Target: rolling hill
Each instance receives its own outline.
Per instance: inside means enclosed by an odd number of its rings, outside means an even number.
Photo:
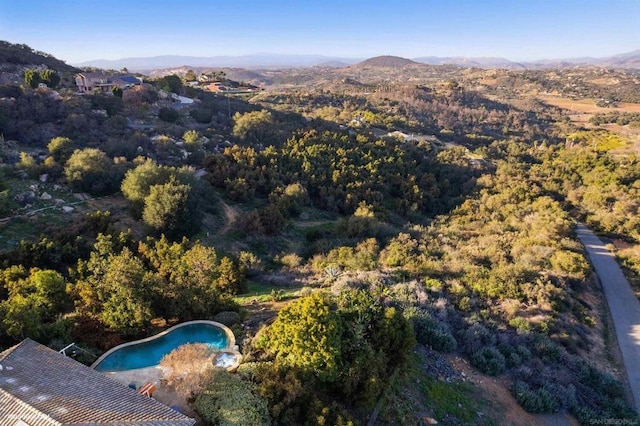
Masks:
[[[31,66],[39,66],[43,65],[50,69],[54,70],[60,73],[69,72],[79,72],[77,68],[71,66],[49,54],[37,51],[24,44],[14,44],[4,41],[0,41],[0,64],[12,65],[20,67]]]
[[[400,68],[404,67],[408,65],[419,65],[419,63],[409,59],[396,56],[385,55],[371,58],[361,62],[360,62],[352,67],[357,68],[374,67],[387,68]]]

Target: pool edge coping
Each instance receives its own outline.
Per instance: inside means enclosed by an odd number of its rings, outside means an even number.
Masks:
[[[99,357],[95,362],[91,364],[90,368],[94,370],[96,366],[112,353],[122,348],[150,341],[163,336],[178,328],[188,325],[197,324],[209,324],[217,327],[224,331],[225,335],[227,336],[228,342],[227,346],[220,351],[236,348],[236,343],[235,336],[232,330],[227,326],[218,322],[210,320],[193,320],[177,324],[159,333],[149,337],[124,343],[116,346],[110,349]],[[108,373],[112,371],[98,371],[102,373]],[[141,368],[147,368],[157,366],[160,364],[155,364],[157,365]],[[129,370],[120,370],[124,372]]]

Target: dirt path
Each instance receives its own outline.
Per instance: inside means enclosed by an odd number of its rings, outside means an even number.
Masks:
[[[613,255],[606,247],[604,243],[590,230],[580,223],[577,228],[577,235],[584,245],[589,255],[592,264],[601,282],[611,315],[631,391],[633,395],[636,410],[640,405],[640,304]]]
[[[227,233],[231,228],[236,221],[239,215],[236,209],[230,206],[221,199],[220,198],[220,202],[222,206],[225,219],[225,223],[222,228],[217,232],[220,235]]]
[[[518,403],[509,391],[508,381],[503,378],[497,378],[484,375],[478,372],[469,366],[466,361],[459,357],[455,356],[450,356],[450,362],[460,373],[481,390],[483,397],[489,401],[489,405],[483,409],[492,419],[499,420],[500,426],[577,426],[578,422],[574,418],[567,414],[562,413],[545,415],[533,414],[526,412]]]

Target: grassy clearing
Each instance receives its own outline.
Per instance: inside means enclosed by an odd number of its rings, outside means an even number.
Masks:
[[[34,240],[39,236],[40,231],[30,220],[23,218],[17,218],[0,225],[0,251],[4,251],[13,249],[17,247],[21,240]]]
[[[256,302],[260,303],[281,301],[293,299],[299,297],[299,292],[303,285],[296,285],[284,288],[280,286],[268,283],[260,283],[253,281],[247,281],[248,292],[237,296],[233,299],[240,305],[247,305]]]

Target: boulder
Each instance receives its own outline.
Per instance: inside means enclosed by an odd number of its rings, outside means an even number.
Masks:
[[[36,196],[35,192],[31,191],[25,191],[15,196],[14,199],[17,203],[23,206],[30,205],[28,204],[33,204],[36,200]]]
[[[223,324],[229,327],[236,324],[240,323],[241,318],[237,312],[231,311],[223,311],[214,316],[214,320]]]
[[[53,197],[49,194],[46,192],[44,192],[40,197],[41,200],[51,200]]]
[[[39,176],[39,180],[44,183],[45,182],[47,182],[48,178],[48,174],[42,174]]]
[[[68,206],[63,206],[62,208],[63,212],[68,213],[70,213],[74,211],[75,210],[74,207]]]

